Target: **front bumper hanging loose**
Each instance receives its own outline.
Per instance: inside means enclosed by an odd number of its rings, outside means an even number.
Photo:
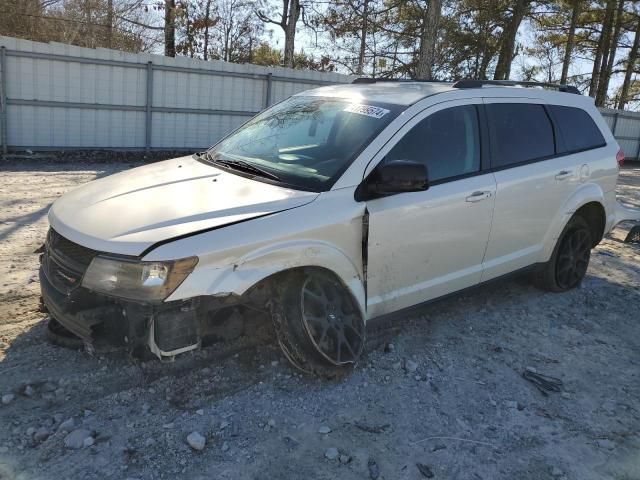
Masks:
[[[159,358],[168,358],[200,347],[203,335],[219,316],[217,312],[228,307],[224,299],[202,301],[200,297],[184,300],[155,304],[125,300],[96,293],[81,286],[82,278],[93,257],[99,253],[68,241],[50,229],[42,256],[39,275],[43,301],[51,316],[61,325],[88,345],[104,342],[108,344],[127,347],[133,352],[146,347]]]

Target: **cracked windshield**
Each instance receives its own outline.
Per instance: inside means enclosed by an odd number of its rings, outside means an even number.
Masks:
[[[296,96],[278,104],[262,113],[211,149],[207,158],[232,168],[244,165],[243,169],[259,176],[307,190],[328,190],[338,177],[349,165],[355,157],[397,114],[398,107],[392,104],[364,105],[345,99],[310,96]]]

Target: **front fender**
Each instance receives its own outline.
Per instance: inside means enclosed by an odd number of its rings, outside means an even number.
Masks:
[[[327,242],[312,240],[293,240],[271,245],[251,252],[237,259],[233,264],[226,267],[200,265],[166,301],[188,298],[197,295],[210,295],[214,296],[241,295],[254,285],[274,274],[299,267],[321,267],[333,272],[349,290],[358,304],[362,315],[365,316],[365,290],[359,260],[357,262],[339,248]]]
[[[589,183],[580,186],[567,200],[555,216],[545,236],[544,246],[539,262],[545,262],[549,260],[552,254],[558,239],[564,228],[575,212],[585,205],[592,202],[596,202],[603,206],[607,215],[611,213],[607,211],[606,204],[605,194],[600,186],[594,183]],[[610,219],[607,218],[607,225]]]

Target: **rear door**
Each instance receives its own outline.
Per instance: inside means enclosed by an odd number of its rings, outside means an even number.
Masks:
[[[485,98],[486,123],[489,131],[491,150],[491,166],[496,178],[497,188],[491,233],[483,266],[482,281],[487,280],[519,269],[540,261],[545,239],[554,218],[578,184],[580,176],[579,156],[560,156],[560,139],[556,137],[551,110],[539,99],[513,98]]]

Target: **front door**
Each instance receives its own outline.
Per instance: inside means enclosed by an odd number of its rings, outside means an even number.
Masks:
[[[482,173],[478,108],[467,100],[463,102],[447,102],[433,106],[407,123],[380,154],[381,161],[408,160],[423,162],[427,165],[430,187],[427,191],[403,193],[367,201],[369,220],[367,279],[368,315],[373,317],[426,301],[480,282],[482,263],[490,231],[496,184],[492,173]]]

